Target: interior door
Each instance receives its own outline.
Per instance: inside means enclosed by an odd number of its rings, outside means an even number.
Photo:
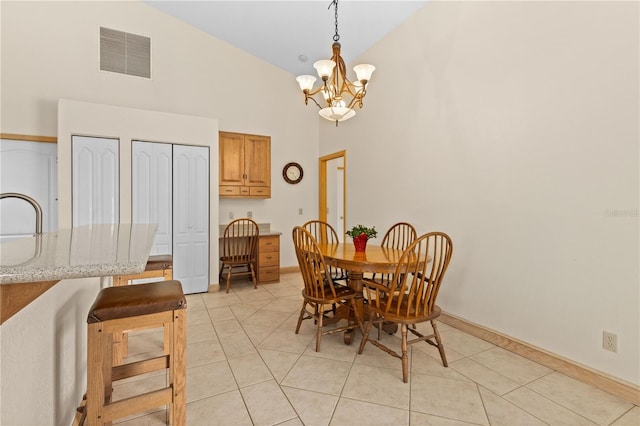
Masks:
[[[319,158],[319,219],[328,223],[335,229],[340,242],[344,241],[345,232],[346,214],[346,151],[341,151]]]
[[[153,246],[151,250],[151,255],[164,254],[172,254],[173,226],[172,213],[173,207],[172,184],[172,150],[172,144],[136,141],[132,141],[132,218],[134,223],[153,223],[158,225]]]
[[[184,293],[208,292],[209,278],[208,274],[209,266],[209,147],[173,145],[173,232],[174,279],[181,280]]]
[[[73,227],[92,224],[111,224],[119,222],[119,154],[118,150],[119,140],[114,138],[104,138],[73,135],[72,140],[72,220]]]

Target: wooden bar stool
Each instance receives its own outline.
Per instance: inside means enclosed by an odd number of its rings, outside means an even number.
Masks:
[[[138,274],[122,275],[113,276],[113,285],[116,286],[128,285],[131,280],[153,278],[162,278],[165,280],[173,280],[172,267],[173,266],[172,259],[172,255],[153,255],[148,258],[144,271]]]
[[[172,267],[172,255],[153,255],[148,258],[144,271],[138,274],[122,275],[113,276],[113,286],[118,286],[129,285],[130,281],[140,279],[157,278],[161,278],[165,280],[173,280]],[[114,365],[120,365],[124,357],[128,356],[128,333],[125,332],[118,336],[114,336],[114,341],[116,344],[113,351],[113,357]]]
[[[168,405],[168,416],[169,424],[178,425],[186,425],[186,301],[180,281],[171,280],[130,286],[109,287],[101,290],[89,312],[87,320],[88,325],[86,421],[88,425],[97,425],[108,424],[115,419],[127,416],[164,405]],[[120,365],[114,365],[112,353],[114,344],[114,337],[126,330],[155,328],[164,327],[164,351],[162,356]],[[164,388],[112,402],[112,382],[130,377],[164,369],[168,370],[168,385]]]

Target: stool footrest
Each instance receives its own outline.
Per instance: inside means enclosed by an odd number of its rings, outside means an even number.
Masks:
[[[112,380],[115,381],[151,372],[169,368],[169,356],[167,355],[149,359],[130,363],[114,367],[112,371]]]
[[[104,408],[102,421],[107,422],[134,414],[164,405],[170,404],[173,399],[173,388],[165,388],[140,395],[109,403]]]

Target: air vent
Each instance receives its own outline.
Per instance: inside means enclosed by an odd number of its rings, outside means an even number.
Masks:
[[[150,38],[107,28],[100,27],[100,70],[108,71],[141,77],[150,78],[151,69],[150,50]]]

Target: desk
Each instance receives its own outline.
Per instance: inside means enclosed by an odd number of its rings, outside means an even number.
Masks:
[[[343,243],[334,244],[326,243],[318,243],[318,246],[328,264],[347,270],[349,278],[349,286],[359,294],[356,297],[356,305],[361,318],[364,318],[363,295],[363,286],[362,281],[364,273],[382,273],[387,274],[394,273],[396,269],[403,252],[403,250],[388,248],[384,248],[379,246],[368,244],[365,252],[356,252],[353,243]],[[333,318],[327,321],[327,324],[338,321],[341,319],[346,319],[348,314],[347,310],[338,310]],[[346,344],[350,344],[352,339],[352,331],[347,331],[344,338]]]

